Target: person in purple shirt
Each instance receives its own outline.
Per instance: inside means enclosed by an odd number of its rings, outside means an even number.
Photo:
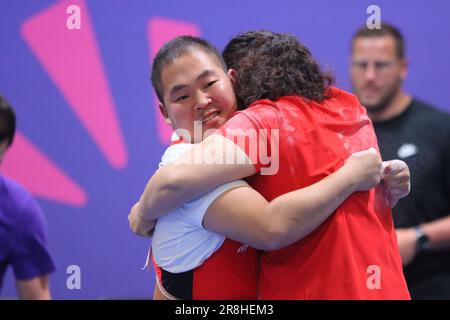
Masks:
[[[51,299],[48,275],[56,269],[47,247],[47,238],[46,225],[42,211],[29,192],[17,183],[0,174],[0,292],[2,287],[4,275],[8,267],[12,267],[16,281],[17,292],[21,299]],[[14,112],[7,100],[0,96],[0,164],[5,153],[13,141],[15,130],[15,117]]]

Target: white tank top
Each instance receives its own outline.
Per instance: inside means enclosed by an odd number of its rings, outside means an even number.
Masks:
[[[158,219],[153,236],[152,243],[152,250],[154,258],[158,266],[163,269],[172,273],[179,273],[191,270],[199,266],[218,249],[220,248],[225,238],[221,236],[203,228],[203,218],[208,208],[214,200],[224,192],[234,187],[247,186],[248,184],[242,180],[237,180],[222,185],[212,190],[206,194],[190,202]],[[180,143],[172,145],[166,150],[161,160],[160,167],[176,160],[193,147],[193,144]]]

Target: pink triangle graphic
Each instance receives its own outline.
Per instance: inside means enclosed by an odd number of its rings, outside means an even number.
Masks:
[[[163,18],[152,18],[148,24],[148,32],[150,51],[150,58],[151,62],[158,51],[165,43],[180,35],[185,35],[200,36],[200,28],[195,24]],[[154,92],[155,109],[157,122],[157,126],[159,139],[162,144],[169,144],[172,130],[171,130],[170,126],[165,123],[164,119],[159,110],[158,106],[159,100]]]
[[[33,194],[40,197],[78,207],[86,206],[87,200],[87,196],[84,190],[80,187],[51,160],[38,149],[21,133],[17,132],[14,142],[10,149],[6,153],[2,167],[2,171],[9,177],[17,181]]]
[[[108,85],[102,60],[89,14],[88,8],[83,0],[71,0],[67,1],[61,1],[38,13],[23,23],[21,30],[23,37],[50,77],[91,137],[111,165],[117,169],[124,168],[127,164],[128,158],[126,149],[111,93]],[[68,6],[77,5],[80,10],[80,29],[69,30],[65,22],[73,15],[73,11],[66,12]]]

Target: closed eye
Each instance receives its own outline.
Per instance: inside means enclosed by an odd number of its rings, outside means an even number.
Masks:
[[[182,95],[184,96],[181,96],[175,99],[175,102],[180,102],[188,98],[188,96],[186,95]]]
[[[217,80],[213,80],[215,81],[211,81],[207,83],[206,88],[210,87],[219,81]]]

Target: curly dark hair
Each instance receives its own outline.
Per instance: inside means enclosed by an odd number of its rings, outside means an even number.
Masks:
[[[261,30],[243,33],[233,38],[225,48],[222,55],[228,68],[236,70],[237,75],[235,89],[239,109],[244,109],[257,100],[266,98],[272,100],[276,100],[283,96],[295,95],[318,102],[322,102],[329,97],[329,87],[334,81],[332,74],[323,72],[312,56],[308,48],[302,44],[292,35]]]

